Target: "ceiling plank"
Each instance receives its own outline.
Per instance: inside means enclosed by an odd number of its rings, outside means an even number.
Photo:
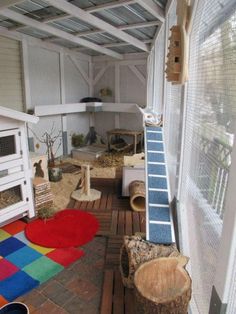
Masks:
[[[136,38],[128,34],[121,30],[106,22],[87,12],[74,5],[71,4],[64,0],[45,0],[46,2],[59,9],[90,24],[106,32],[111,34],[116,37],[126,42],[128,42],[134,46],[146,52],[150,51],[146,44],[142,42]]]
[[[60,15],[59,15],[51,17],[46,18],[41,20],[41,22],[46,23],[55,22],[66,19],[70,19],[68,18],[72,17],[67,14],[62,14]],[[8,28],[8,30],[13,31],[14,31],[26,28],[28,26],[22,25],[18,26],[16,26]]]
[[[110,48],[115,47],[129,46],[131,44],[124,42],[116,42],[114,43],[110,43],[99,45],[102,47]],[[80,51],[82,52],[83,51],[87,49],[84,47],[81,48],[71,48],[71,50]],[[146,44],[152,44],[153,40],[154,39],[150,39],[142,41]]]
[[[117,0],[119,1],[114,1],[99,5],[97,5],[90,7],[86,9],[84,9],[85,11],[90,13],[97,12],[103,10],[111,9],[114,8],[126,5],[128,5],[136,3],[136,0]]]
[[[136,0],[136,4],[137,3],[141,6],[147,11],[162,22],[163,23],[165,19],[165,14],[163,8],[162,8],[151,0]]]
[[[4,9],[0,11],[1,15],[23,24],[37,29],[51,34],[53,35],[83,46],[88,48],[113,57],[119,59],[123,59],[122,55],[115,52],[106,48],[100,46],[91,42],[81,38],[77,38],[77,37],[66,32],[58,29],[49,25],[37,21],[24,15],[20,14],[9,9]]]
[[[16,5],[21,3],[25,1],[26,0],[1,0],[0,3],[0,9],[8,8],[8,7]]]
[[[159,25],[161,23],[158,21],[148,21],[150,22],[145,22],[129,24],[125,25],[118,26],[117,28],[122,30],[135,29],[146,27],[150,27]],[[106,31],[96,30],[89,30],[91,31],[75,32],[74,31],[73,35],[78,37],[82,37],[95,34],[101,34],[105,32]],[[56,39],[56,37],[52,37],[45,39],[45,41],[52,41]],[[129,45],[130,45],[130,43],[126,43]],[[12,28],[8,29],[11,30],[12,30]],[[147,43],[144,41],[143,41],[143,42]]]
[[[116,47],[127,46],[131,44],[123,42],[119,42],[117,43],[113,43],[103,44],[102,46],[107,48]],[[150,44],[154,41],[151,39],[149,40],[144,40],[143,42],[147,44]]]
[[[132,24],[119,26],[118,28],[122,30],[132,29],[136,29],[140,28],[149,27],[155,26],[160,24],[160,22],[158,21],[149,21],[145,22],[135,23]]]

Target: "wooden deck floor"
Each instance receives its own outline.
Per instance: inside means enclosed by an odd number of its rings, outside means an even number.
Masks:
[[[69,208],[78,208],[90,212],[96,216],[100,225],[100,229],[97,235],[103,236],[107,236],[107,244],[105,260],[104,279],[100,314],[133,314],[134,312],[133,291],[123,286],[119,270],[120,248],[122,244],[124,235],[131,235],[137,232],[145,232],[145,213],[138,213],[131,210],[129,203],[129,199],[120,197],[120,179],[101,179],[93,178],[91,181],[91,186],[96,189],[102,192],[101,199],[93,202],[79,202],[71,200],[69,204]]]

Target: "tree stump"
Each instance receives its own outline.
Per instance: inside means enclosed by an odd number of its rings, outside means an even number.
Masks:
[[[120,270],[124,286],[130,288],[134,288],[134,274],[137,268],[143,263],[158,257],[177,256],[181,255],[174,244],[170,245],[162,245],[151,243],[147,241],[143,240],[141,236],[124,236],[124,241],[120,251]]]
[[[187,314],[188,310],[188,305],[191,298],[191,280],[189,274],[184,268],[188,261],[187,257],[182,256],[180,257],[176,257],[158,258],[142,264],[137,270],[134,277],[135,291],[135,314]]]
[[[131,208],[135,211],[145,211],[145,184],[144,182],[139,180],[134,180],[136,181],[132,181],[129,186],[130,200],[130,204]]]

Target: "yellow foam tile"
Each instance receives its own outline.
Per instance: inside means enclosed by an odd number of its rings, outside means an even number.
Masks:
[[[5,240],[12,236],[12,235],[2,229],[0,229],[0,242]]]
[[[49,254],[47,253],[51,252],[55,250],[55,248],[48,248],[44,247],[31,243],[30,242],[29,246],[40,253],[44,255]]]

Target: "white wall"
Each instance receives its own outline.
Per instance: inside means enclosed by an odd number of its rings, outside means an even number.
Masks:
[[[125,103],[135,103],[141,106],[141,107],[145,107],[146,105],[146,88],[139,79],[131,70],[128,66],[121,66],[120,69],[120,102]],[[137,68],[146,78],[146,67],[142,66],[137,66]]]
[[[31,101],[28,107],[33,109],[36,105],[41,106],[51,105],[65,103],[77,103],[83,98],[89,96],[89,85],[83,76],[81,72],[85,75],[89,76],[89,60],[81,59],[73,57],[74,63],[69,55],[62,53],[62,62],[60,65],[60,55],[59,51],[54,51],[42,48],[32,46],[28,46],[28,61]],[[40,121],[37,126],[32,126],[33,134],[31,131],[29,135],[34,137],[34,148],[37,153],[45,153],[46,149],[45,145],[40,144],[40,148],[35,147],[38,142],[36,136],[40,137],[45,131],[50,132],[53,122],[56,126],[56,130],[55,133],[57,134],[59,130],[67,131],[68,154],[71,150],[71,133],[84,133],[85,136],[89,129],[89,113],[82,113],[80,114],[68,114],[66,117],[66,124],[63,128],[60,114],[57,116],[48,116],[40,117]],[[62,144],[56,155],[59,156],[63,154]],[[61,142],[61,137],[57,140]],[[83,69],[80,71],[79,66]],[[55,147],[59,146],[56,143]]]
[[[29,75],[30,85],[31,103],[31,107],[33,108],[37,105],[60,104],[60,78],[59,57],[59,53],[45,49],[36,47],[29,46],[28,50],[29,60]]]
[[[102,101],[107,102],[135,103],[142,107],[146,107],[146,79],[147,71],[146,56],[141,55],[141,56],[135,54],[132,59],[128,58],[127,60],[119,61],[110,61],[98,60],[94,59],[93,67],[94,69],[94,78],[95,82],[94,86],[95,96],[100,98],[99,91],[103,88],[107,88],[111,89],[112,93],[112,97],[102,97]],[[102,74],[97,82],[96,81],[97,75],[98,77],[100,72]]]
[[[110,66],[108,68],[95,85],[94,88],[94,96],[102,99],[102,101],[107,102],[115,102],[115,69],[114,65]],[[100,70],[101,72],[106,65],[107,64],[96,64],[96,62],[93,66],[94,70],[94,79],[99,72]],[[110,96],[101,97],[99,94],[99,91],[104,88],[108,88],[112,91],[112,95]]]
[[[85,112],[85,113],[72,114],[68,114],[67,117],[67,128],[68,152],[70,153],[72,148],[73,148],[71,144],[71,135],[74,133],[81,133],[85,136],[86,136],[89,130],[89,113]]]
[[[87,82],[86,82],[81,74],[72,62],[69,56],[64,56],[65,79],[65,103],[75,103],[79,102],[82,98],[90,96],[89,95],[89,87]],[[78,60],[79,63],[84,70],[88,76],[89,72],[88,62],[84,61],[80,61]]]

